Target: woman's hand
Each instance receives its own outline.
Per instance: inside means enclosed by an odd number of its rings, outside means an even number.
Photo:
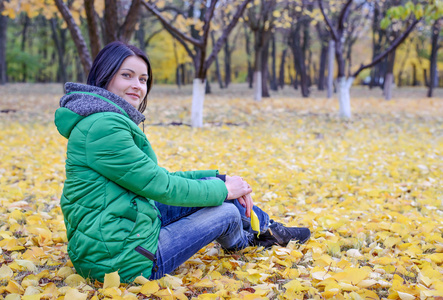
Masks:
[[[251,212],[253,205],[253,201],[251,195],[252,194],[248,194],[238,198],[239,203],[244,207],[246,208],[246,212],[245,213],[246,217],[251,218]]]
[[[248,184],[241,177],[237,176],[226,176],[225,184],[228,191],[227,201],[228,200],[237,199],[246,195],[251,194],[252,190]]]

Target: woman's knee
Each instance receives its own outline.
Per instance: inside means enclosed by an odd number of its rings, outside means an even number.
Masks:
[[[224,218],[225,219],[233,220],[232,221],[233,223],[237,223],[241,224],[241,215],[239,211],[233,203],[229,203],[225,202],[220,206],[218,206],[219,210],[218,214]]]

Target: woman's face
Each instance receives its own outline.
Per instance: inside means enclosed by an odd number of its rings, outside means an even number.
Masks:
[[[147,93],[147,86],[148,74],[147,65],[144,60],[137,56],[128,56],[123,62],[121,66],[108,85],[107,90],[121,97],[134,107],[137,109]]]

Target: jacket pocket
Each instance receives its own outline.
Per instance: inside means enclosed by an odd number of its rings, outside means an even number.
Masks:
[[[136,251],[146,257],[150,260],[154,262],[156,261],[155,256],[154,254],[144,248],[140,246],[138,246],[135,248],[135,252]]]

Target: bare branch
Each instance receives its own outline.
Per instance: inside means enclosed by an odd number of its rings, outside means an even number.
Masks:
[[[144,0],[142,0],[142,4],[153,14],[158,18],[168,32],[174,32],[175,36],[180,37],[183,41],[187,41],[195,46],[200,48],[204,47],[203,43],[200,41],[187,35],[179,30],[179,29],[173,26],[158,10],[153,4],[149,3]]]
[[[159,12],[172,11],[179,15],[185,15],[185,12],[181,10],[176,7],[172,6],[165,6],[161,9],[158,9]]]
[[[343,31],[345,27],[345,23],[347,19],[349,13],[350,7],[353,1],[354,0],[348,0],[347,2],[342,9],[339,17],[338,26],[339,31]]]
[[[85,74],[88,74],[90,69],[92,65],[92,61],[89,52],[88,48],[79,28],[75,22],[69,9],[63,1],[64,0],[54,0],[57,7],[63,18],[68,25],[69,30],[76,46],[78,54],[79,54],[83,69]]]
[[[339,38],[338,35],[329,18],[326,14],[323,6],[323,2],[322,0],[318,0],[319,6],[323,16],[327,25],[330,30],[332,37],[334,41],[338,41]]]
[[[185,48],[185,50],[192,59],[193,60],[195,59],[195,55],[189,47],[187,43],[180,37],[174,32],[169,29],[170,28],[165,27],[165,28],[168,32],[170,34]]]
[[[122,37],[126,43],[130,38],[134,31],[137,20],[140,14],[141,0],[132,0],[130,8],[127,14],[124,22],[121,28],[120,29],[120,37]]]
[[[242,4],[238,7],[236,12],[233,18],[228,26],[224,29],[222,34],[220,38],[219,38],[214,46],[212,51],[205,63],[205,67],[207,70],[214,60],[215,60],[216,56],[223,46],[227,38],[231,32],[238,22],[238,21],[243,14],[246,8],[246,6],[253,0],[244,0]]]
[[[93,59],[94,58],[95,58],[99,52],[101,47],[100,44],[98,25],[94,8],[94,0],[84,0],[84,5],[87,18],[88,30],[91,49]]]
[[[394,41],[386,50],[374,58],[372,62],[366,65],[361,65],[359,69],[351,75],[355,78],[359,73],[365,69],[373,67],[375,65],[385,58],[388,54],[395,50],[408,36],[413,30],[416,25],[423,19],[421,18],[417,20],[414,20],[412,24],[408,27],[404,33],[395,40]]]
[[[209,34],[210,24],[214,14],[215,7],[218,1],[219,0],[211,0],[211,2],[210,6],[208,10],[207,9],[204,16],[203,35],[203,44],[207,44],[208,34]]]

